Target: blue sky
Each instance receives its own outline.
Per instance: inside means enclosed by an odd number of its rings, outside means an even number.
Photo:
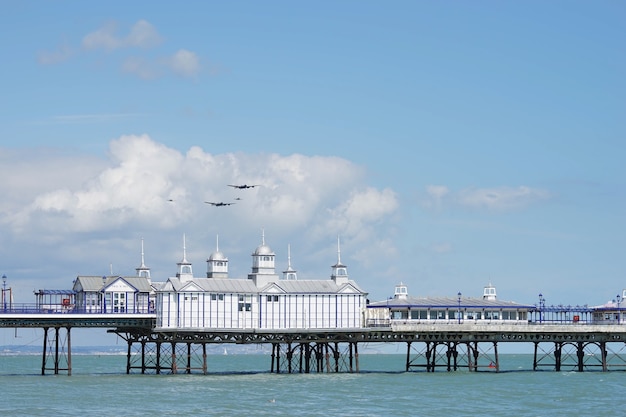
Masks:
[[[207,257],[218,245],[230,260],[231,277],[245,277],[262,233],[276,254],[278,271],[287,267],[287,246],[291,245],[291,262],[301,279],[326,279],[337,258],[336,237],[341,237],[341,257],[352,277],[377,301],[392,294],[395,283],[404,282],[415,296],[481,296],[483,286],[493,282],[500,298],[534,304],[541,291],[549,304],[602,304],[625,287],[626,216],[625,142],[626,4],[618,1],[534,1],[516,2],[355,1],[309,2],[131,2],[2,2],[0,46],[5,57],[0,84],[0,192],[0,273],[7,274],[17,302],[34,302],[32,290],[70,288],[76,275],[133,274],[140,261],[140,241],[144,238],[146,262],[156,281],[174,275],[182,254],[183,233],[196,276],[204,276]],[[261,184],[257,188],[238,191],[225,186],[237,183]],[[204,201],[237,202],[229,207],[209,207]]]

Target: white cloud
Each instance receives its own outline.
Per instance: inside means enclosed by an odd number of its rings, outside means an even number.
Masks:
[[[458,202],[463,206],[475,208],[485,208],[493,210],[508,210],[522,208],[537,201],[547,199],[550,195],[546,190],[531,188],[526,186],[512,187],[503,187],[493,188],[472,188],[461,191],[458,196]]]
[[[176,74],[185,77],[192,77],[198,74],[200,70],[200,65],[199,58],[196,53],[183,49],[181,49],[168,59],[169,68]]]
[[[177,50],[174,54],[160,53],[159,56],[148,55],[137,50],[152,48],[159,46],[163,39],[154,26],[145,20],[139,20],[132,26],[127,34],[123,35],[119,33],[118,22],[111,21],[94,31],[89,33],[83,37],[79,51],[102,51],[113,52],[123,49],[134,49],[133,56],[118,57],[107,57],[107,59],[120,59],[121,70],[125,73],[134,75],[146,80],[156,79],[166,74],[174,74],[186,78],[192,78],[198,75],[202,69],[200,58],[197,53],[183,48]],[[66,41],[54,51],[42,51],[37,54],[39,63],[45,65],[58,63],[67,60],[76,53]],[[218,68],[209,68],[210,74],[218,73]]]
[[[117,35],[117,28],[118,26],[116,22],[109,22],[97,30],[88,34],[83,38],[82,43],[83,48],[87,50],[102,49],[110,51],[117,49],[131,47],[144,48],[148,48],[156,46],[161,43],[162,38],[157,32],[153,25],[144,20],[140,20],[134,24],[127,36],[121,36]]]
[[[444,199],[448,196],[450,192],[448,187],[440,185],[430,185],[426,187],[426,198],[422,199],[421,203],[423,207],[430,208],[441,208],[444,202]]]
[[[167,72],[170,72],[182,77],[188,78],[192,78],[200,73],[201,67],[197,53],[186,50],[181,50],[172,56],[167,58],[153,60],[135,56],[126,58],[122,65],[122,70],[127,73],[134,74],[145,80],[158,78]]]
[[[209,230],[228,232],[225,241],[237,241],[244,234],[250,249],[255,243],[249,239],[263,227],[278,241],[291,235],[298,236],[299,243],[293,242],[295,247],[308,246],[312,241],[332,243],[336,235],[363,246],[372,245],[371,254],[380,251],[381,242],[386,241],[385,251],[393,253],[393,246],[385,235],[374,231],[390,217],[398,207],[395,193],[390,189],[380,190],[362,185],[363,169],[342,158],[298,155],[256,154],[211,154],[198,147],[192,147],[184,154],[154,141],[147,135],[127,135],[111,141],[108,160],[95,164],[83,164],[79,156],[63,163],[75,167],[67,177],[61,169],[42,187],[15,190],[13,185],[3,185],[12,194],[24,193],[19,200],[5,210],[3,229],[23,240],[36,239],[42,242],[54,242],[58,247],[71,246],[78,233],[84,240],[102,239],[106,241],[133,239],[147,231],[153,235],[173,229],[197,239],[205,238]],[[237,183],[260,184],[255,189],[239,190],[226,186]],[[203,201],[222,201],[236,203],[226,207],[210,207]],[[34,176],[24,165],[18,176]],[[203,243],[201,250],[207,255],[211,246]],[[368,249],[360,248],[361,253],[368,253]],[[179,247],[177,242],[166,244]],[[102,248],[104,252],[115,250]]]
[[[455,193],[451,192],[446,186],[436,185],[431,185],[426,188],[426,197],[422,199],[421,204],[424,207],[430,209],[439,209],[453,206],[477,209],[485,209],[497,211],[502,211],[513,210],[523,208],[538,201],[550,198],[550,193],[546,190],[524,186],[514,187],[504,186],[492,188],[467,188]]]

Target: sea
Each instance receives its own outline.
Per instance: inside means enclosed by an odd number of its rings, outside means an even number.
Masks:
[[[500,372],[469,372],[465,370],[428,372],[420,371],[404,372],[405,355],[400,353],[367,353],[359,355],[360,373],[269,373],[271,357],[265,352],[230,353],[215,351],[207,355],[208,374],[126,374],[126,356],[121,347],[72,349],[72,375],[66,373],[41,375],[42,358],[39,352],[0,348],[0,416],[244,416],[515,416],[519,417],[576,416],[605,416],[618,417],[626,415],[626,371],[556,372],[552,370],[532,371],[533,354],[500,354]]]

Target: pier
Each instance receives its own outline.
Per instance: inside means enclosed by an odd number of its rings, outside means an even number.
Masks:
[[[441,371],[502,372],[498,348],[504,344],[531,343],[534,348],[532,371],[626,371],[626,326],[620,323],[609,324],[546,322],[542,315],[542,321],[521,324],[460,322],[432,323],[415,323],[391,320],[383,326],[348,329],[299,329],[274,331],[255,329],[187,329],[176,331],[166,331],[155,329],[155,314],[119,314],[27,313],[3,310],[0,314],[0,328],[41,328],[43,333],[41,374],[72,374],[71,349],[71,330],[83,328],[100,328],[125,340],[127,345],[126,373],[155,374],[210,374],[206,348],[211,345],[263,345],[272,347],[267,369],[272,373],[317,373],[360,372],[359,347],[382,343],[392,343],[404,345],[406,353],[405,372],[432,372]]]
[[[533,348],[532,370],[571,371],[603,371],[626,370],[626,328],[622,303],[626,290],[622,290],[615,298],[600,306],[576,305],[548,305],[540,292],[537,305],[497,299],[496,287],[490,283],[483,288],[482,297],[463,296],[460,291],[453,297],[420,297],[410,295],[406,284],[401,282],[395,286],[393,296],[381,301],[369,301],[367,292],[349,277],[346,265],[342,263],[337,239],[337,259],[327,279],[299,279],[289,260],[282,277],[275,270],[275,254],[267,244],[263,233],[260,244],[252,254],[252,272],[245,278],[229,278],[228,260],[218,247],[207,259],[206,277],[194,277],[191,261],[187,260],[184,236],[182,260],[177,263],[177,274],[162,281],[153,281],[144,262],[142,241],[141,263],[132,276],[78,275],[69,290],[35,290],[36,304],[14,304],[4,276],[0,328],[41,328],[43,333],[41,374],[72,374],[71,329],[99,328],[126,341],[126,373],[152,374],[211,373],[206,348],[221,345],[259,345],[269,348],[268,369],[270,373],[330,373],[363,371],[358,356],[366,346],[394,343],[405,352],[404,372],[464,371],[471,372],[503,372],[499,351],[503,345],[530,343]]]

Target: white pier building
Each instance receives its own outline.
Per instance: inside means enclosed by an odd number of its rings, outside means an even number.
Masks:
[[[300,280],[291,265],[290,255],[287,268],[280,276],[275,270],[275,254],[266,243],[263,234],[262,242],[252,254],[252,272],[245,278],[231,278],[228,274],[228,258],[218,248],[208,257],[206,277],[194,277],[192,263],[187,260],[185,246],[183,250],[183,258],[177,265],[179,271],[156,290],[155,308],[156,312],[156,330],[239,329],[354,329],[363,327],[367,295],[354,281],[349,279],[346,266],[341,263],[339,245],[337,262],[332,268],[330,279]]]

